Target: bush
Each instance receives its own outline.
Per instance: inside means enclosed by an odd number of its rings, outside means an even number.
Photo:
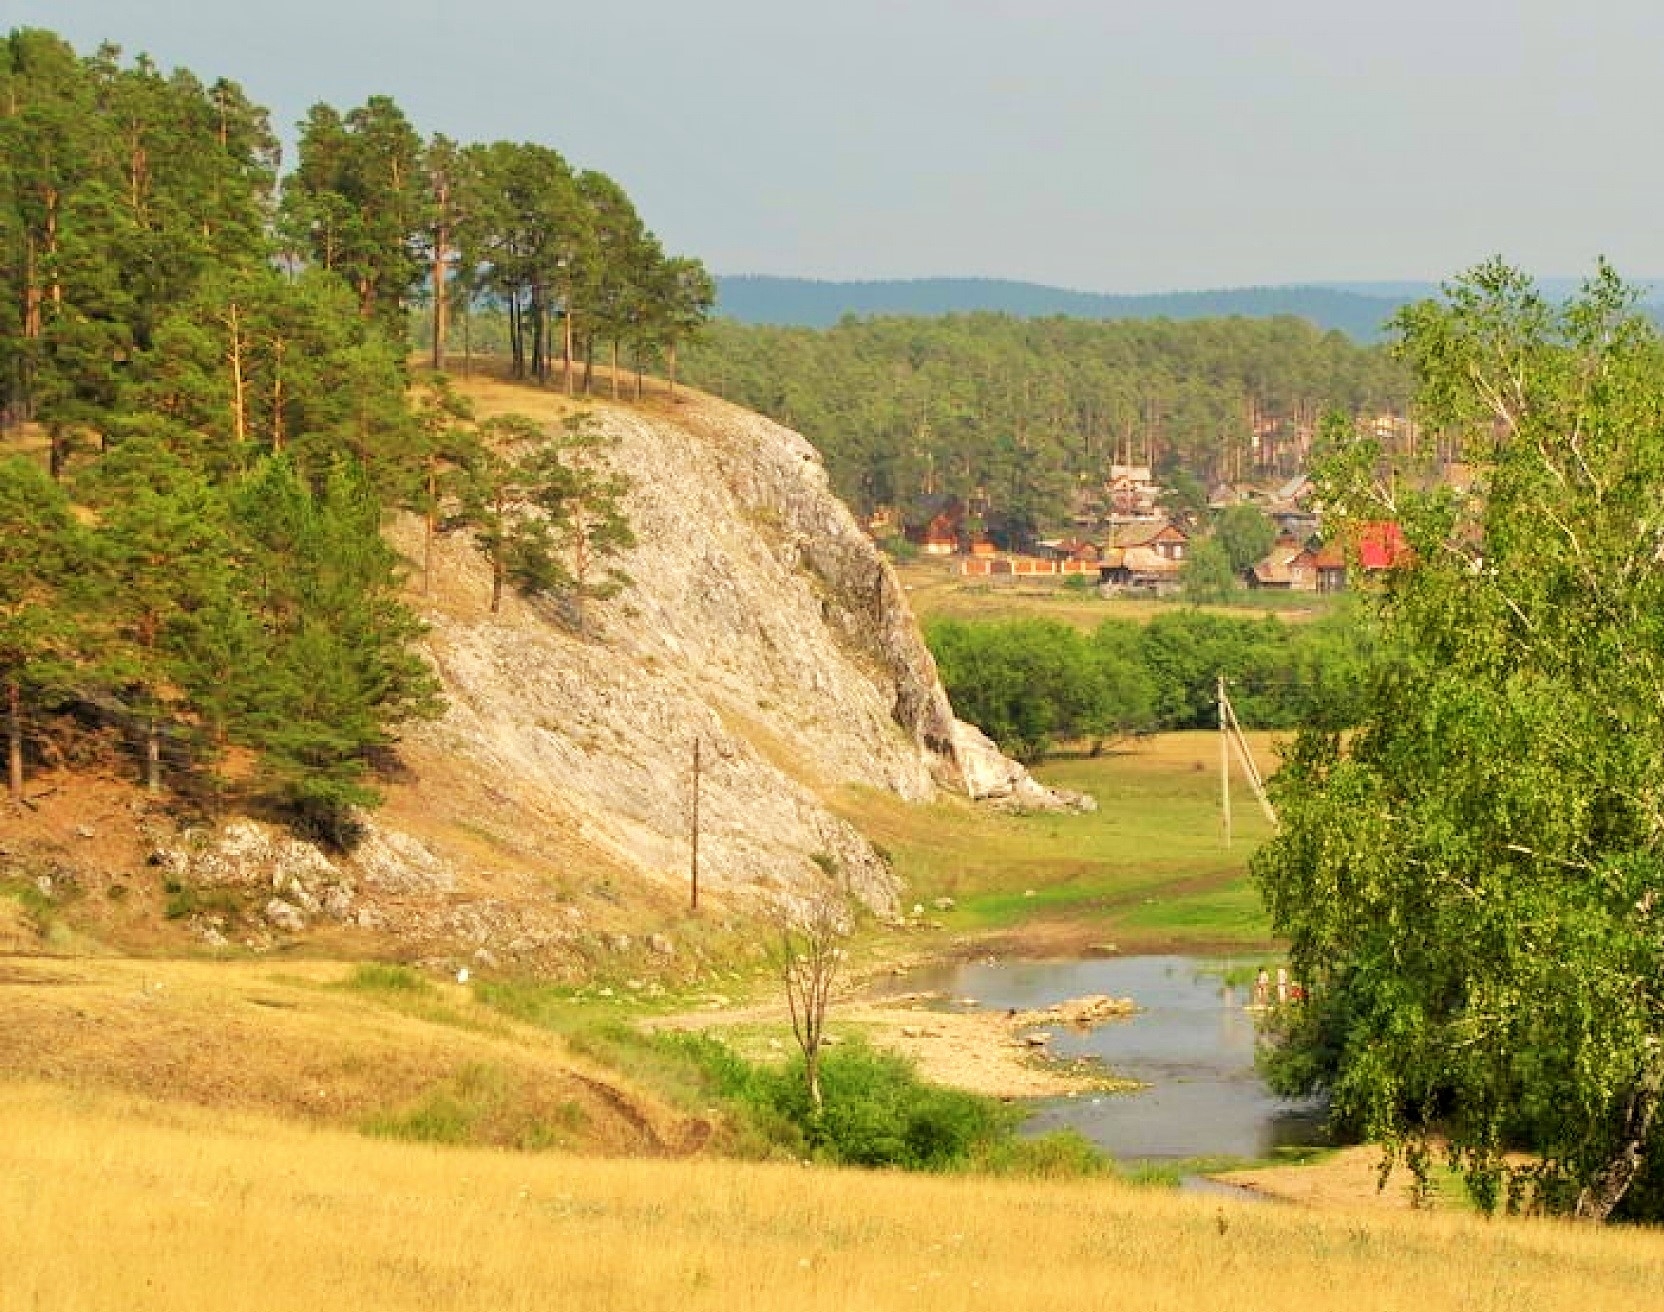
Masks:
[[[792,1124],[816,1157],[836,1164],[938,1171],[968,1165],[974,1151],[1009,1136],[1019,1116],[991,1099],[923,1083],[904,1058],[875,1051],[863,1043],[853,1042],[830,1051],[822,1057],[821,1077],[824,1105],[817,1117],[809,1102],[801,1059],[782,1068],[754,1070],[747,1100]]]

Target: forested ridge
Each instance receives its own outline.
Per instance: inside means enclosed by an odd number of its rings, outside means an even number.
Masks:
[[[1319,416],[1334,409],[1360,417],[1403,412],[1411,392],[1407,372],[1382,348],[1365,347],[1299,319],[1105,322],[1058,318],[1024,320],[996,313],[937,318],[847,319],[827,331],[715,322],[685,354],[687,375],[699,385],[799,429],[821,449],[839,494],[859,510],[909,505],[919,498],[985,495],[993,515],[1030,530],[1065,522],[1075,490],[1100,484],[1113,463],[1152,463],[1171,480],[1187,475],[1190,482],[1284,476],[1299,469]]]
[[[353,807],[375,801],[368,768],[402,721],[438,710],[437,683],[411,645],[422,626],[400,599],[401,573],[379,530],[394,508],[470,531],[502,582],[562,593],[581,628],[584,601],[618,585],[604,558],[629,542],[619,494],[581,421],[553,434],[511,420],[478,426],[440,377],[413,393],[407,356],[409,316],[426,316],[434,368],[446,365],[446,337],[480,295],[510,308],[514,374],[588,387],[597,343],[671,359],[711,302],[710,280],[695,260],[667,256],[617,183],[535,143],[464,145],[422,133],[384,96],[346,110],[318,104],[299,126],[298,161],[286,176],[268,114],[237,86],[103,48],[85,57],[49,31],[23,29],[0,38],[0,677],[11,795],[21,800],[30,763],[107,750],[135,757],[149,786],[268,805],[334,840],[351,837]]]
[[[1390,315],[1411,299],[1436,293],[1436,284],[1380,288],[1291,285],[1125,294],[1090,292],[991,277],[834,281],[764,275],[725,275],[718,277],[717,313],[744,323],[830,328],[847,315],[905,317],[992,312],[1027,318],[1058,316],[1099,320],[1168,318],[1182,320],[1234,317],[1263,318],[1286,315],[1304,318],[1324,330],[1336,329],[1365,344],[1383,340]]]

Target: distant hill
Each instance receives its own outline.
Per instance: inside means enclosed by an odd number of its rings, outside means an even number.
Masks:
[[[1293,315],[1364,341],[1380,340],[1386,319],[1411,297],[1358,291],[1337,287],[1267,287],[1135,295],[1096,294],[1010,280],[939,278],[908,280],[841,282],[769,276],[719,276],[717,313],[745,323],[828,327],[847,314],[861,317],[901,315],[932,316],[980,311],[1001,312],[1026,319],[1059,315],[1092,319],[1154,318],[1187,319],[1239,316],[1253,318]]]
[[[758,275],[719,276],[717,313],[744,323],[825,328],[846,316],[929,316],[987,311],[1028,319],[1060,315],[1088,319],[1167,318],[1177,320],[1236,316],[1259,319],[1289,314],[1368,343],[1383,339],[1385,322],[1405,303],[1438,294],[1441,285],[1433,281],[1366,282],[1257,287],[1134,295],[1090,293],[1019,281],[976,278],[938,278],[841,282]],[[1642,279],[1647,308],[1655,319],[1664,319],[1664,282]],[[1539,284],[1548,295],[1560,297],[1576,293],[1579,279],[1546,277]]]

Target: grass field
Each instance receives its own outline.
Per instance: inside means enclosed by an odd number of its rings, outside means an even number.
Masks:
[[[674,1153],[704,1141],[713,1127],[668,1102],[663,1092],[575,1052],[563,1037],[482,1004],[474,991],[398,968],[305,961],[232,962],[0,957],[0,1078],[47,1081],[81,1093],[156,1094],[178,1103],[230,1113],[252,1112],[393,1137],[526,1148],[563,1147],[597,1153]],[[636,1009],[621,1000],[591,1000],[585,1009],[590,1022],[633,1014]]]
[[[330,1312],[411,1309],[745,1312],[754,1309],[1139,1309],[1205,1312],[1261,1307],[1396,1312],[1655,1309],[1664,1280],[1664,1242],[1653,1232],[1600,1231],[1557,1223],[1483,1222],[1457,1214],[1322,1213],[1132,1189],[1108,1180],[1066,1184],[864,1173],[705,1159],[672,1162],[522,1155],[382,1142],[255,1117],[231,1117],[12,1082],[0,1091],[0,1312],[193,1312],[212,1307]]]
[[[1205,732],[1138,740],[1104,756],[1053,760],[1036,771],[1043,782],[1091,794],[1100,805],[1094,813],[1011,815],[953,800],[916,808],[870,792],[845,798],[842,811],[889,852],[910,896],[928,907],[939,897],[953,897],[956,907],[937,916],[954,931],[991,931],[1026,926],[1025,932],[1064,948],[1111,940],[1123,950],[1155,947],[1218,948],[1266,945],[1270,928],[1247,874],[1247,857],[1270,830],[1240,780],[1233,780],[1234,841],[1225,848],[1220,817],[1217,737]],[[1253,735],[1262,771],[1276,765],[1271,736]]]
[[[898,572],[913,610],[921,622],[936,619],[999,621],[1022,619],[1053,619],[1089,633],[1109,617],[1142,623],[1187,605],[1182,600],[1124,596],[1107,599],[1086,588],[1065,587],[1061,580],[967,578],[957,573],[955,564],[938,560],[921,560],[898,565]],[[1292,622],[1302,622],[1327,612],[1333,599],[1309,594],[1243,593],[1240,605],[1201,607],[1215,613],[1254,618],[1271,614]]]

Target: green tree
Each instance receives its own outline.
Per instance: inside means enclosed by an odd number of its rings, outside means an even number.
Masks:
[[[78,611],[72,589],[87,567],[85,548],[62,489],[33,464],[16,458],[0,461],[0,563],[0,687],[3,691],[7,742],[7,790],[15,803],[23,795],[26,710],[56,683],[60,683],[80,652]]]
[[[1359,731],[1344,737],[1328,726],[1303,731],[1273,785],[1283,827],[1253,861],[1257,879],[1311,999],[1289,1022],[1277,1071],[1284,1086],[1329,1089],[1337,1113],[1420,1169],[1430,1135],[1444,1135],[1482,1205],[1525,1201],[1598,1219],[1613,1215],[1661,1148],[1657,1109],[1664,1080],[1664,432],[1664,345],[1605,266],[1567,307],[1553,307],[1519,273],[1493,262],[1400,317],[1401,352],[1417,372],[1428,427],[1458,432],[1483,476],[1477,495],[1424,491],[1373,444],[1341,442],[1322,480],[1324,500],[1344,526],[1393,517],[1415,551],[1368,599],[1389,664],[1371,688]],[[1508,1165],[1512,1147],[1533,1153],[1531,1166]]]
[[[701,329],[715,305],[716,294],[714,281],[699,261],[684,257],[673,257],[662,262],[658,270],[655,297],[659,330],[665,352],[670,394],[674,397],[677,381],[679,348]]]
[[[478,441],[469,452],[461,472],[459,522],[467,526],[491,567],[490,613],[499,614],[505,583],[512,581],[529,592],[547,590],[567,581],[568,575],[560,562],[550,515],[539,503],[560,504],[559,490],[566,473],[548,458],[545,434],[539,424],[523,415],[494,416],[479,426]]]
[[[1238,575],[1263,559],[1278,536],[1275,522],[1256,506],[1246,503],[1229,506],[1218,513],[1214,525],[1214,536],[1225,551],[1232,573]]]
[[[632,580],[612,562],[617,556],[637,542],[625,512],[624,500],[630,486],[626,477],[609,467],[605,455],[615,443],[593,425],[588,415],[580,412],[565,419],[560,437],[535,455],[531,464],[533,499],[556,529],[570,560],[566,593],[572,601],[580,634],[588,631],[588,602],[613,597]]]
[[[194,614],[225,594],[232,557],[223,496],[208,482],[162,444],[138,439],[122,443],[91,470],[82,485],[101,515],[96,537],[103,566],[103,608],[114,641],[102,660],[105,676],[118,690],[143,739],[144,784],[152,794],[162,790],[163,739],[189,707],[189,691],[181,681],[178,660],[178,635]]]
[[[314,105],[301,125],[298,167],[283,189],[287,223],[295,243],[318,265],[342,278],[354,290],[362,317],[378,323],[392,341],[404,341],[406,302],[425,270],[418,253],[429,206],[429,178],[423,168],[423,142],[396,103],[386,96],[373,96],[344,115],[326,104]]]
[[[1238,590],[1237,576],[1227,547],[1216,538],[1205,538],[1193,544],[1179,572],[1185,600],[1197,603],[1221,603],[1229,601]]]
[[[350,845],[359,830],[354,808],[376,804],[379,795],[367,781],[372,756],[392,743],[399,723],[437,714],[441,708],[436,678],[411,645],[424,627],[400,601],[397,557],[380,534],[381,504],[365,471],[343,460],[316,489],[284,458],[264,460],[237,489],[233,504],[237,539],[250,564],[242,580],[244,606],[258,619],[263,659],[239,708],[233,736],[260,753],[260,786],[307,830],[338,845]]]

